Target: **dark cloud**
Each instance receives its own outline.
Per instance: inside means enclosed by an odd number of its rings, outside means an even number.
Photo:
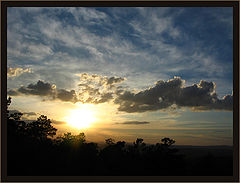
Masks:
[[[27,117],[22,116],[21,119],[22,120],[27,123],[27,124],[35,121],[35,120],[28,119]]]
[[[57,98],[63,101],[69,101],[75,103],[78,101],[75,91],[75,90],[68,91],[63,89],[59,89],[61,90],[57,90]]]
[[[24,112],[23,114],[27,116],[33,116],[38,115],[34,112]]]
[[[131,125],[137,125],[150,124],[150,122],[142,121],[128,121],[120,123],[116,123],[114,124],[118,124]]]
[[[20,111],[16,110],[9,110],[9,114],[20,113]]]
[[[64,89],[56,89],[56,85],[45,82],[39,80],[36,84],[30,84],[26,87],[23,86],[15,90],[10,90],[8,91],[8,95],[14,96],[21,95],[36,95],[44,97],[49,97],[49,99],[58,99],[62,101],[68,102],[72,102],[74,103],[78,101],[77,94],[76,96],[75,90],[68,91]]]
[[[197,111],[202,110],[212,110],[210,109],[223,110],[232,111],[233,109],[233,95],[227,95],[222,98],[224,99],[213,99],[214,102],[210,103],[208,106],[204,106],[194,107],[192,108]]]
[[[51,85],[50,83],[44,83],[44,82],[39,80],[36,84],[30,84],[26,87],[20,87],[17,91],[20,93],[27,95],[33,95],[46,96],[53,95],[55,87],[55,85]]]
[[[10,90],[6,92],[8,93],[7,94],[11,96],[18,96],[20,93],[14,90]]]
[[[89,96],[87,99],[83,99],[81,100],[82,99],[78,100],[83,103],[87,103],[98,104],[104,103],[110,101],[112,98],[113,100],[113,93],[102,93],[100,94],[96,97]]]
[[[108,77],[106,84],[109,85],[115,84],[118,83],[122,82],[126,79],[119,77],[110,77],[109,79]]]
[[[134,112],[138,112],[153,111],[170,107],[171,105],[175,104],[179,107],[190,107],[195,110],[208,110],[212,109],[227,110],[232,110],[233,106],[233,99],[232,95],[227,95],[222,99],[218,99],[215,89],[216,85],[212,82],[202,81],[201,80],[199,84],[195,84],[191,86],[185,87],[184,86],[185,81],[178,77],[174,77],[173,79],[166,81],[161,80],[157,82],[154,87],[141,91],[136,94],[128,91],[118,94],[118,97],[114,100],[115,104],[119,104],[118,110],[127,112],[131,113]]]
[[[107,102],[112,99],[113,99],[113,93],[105,93],[101,95],[100,99],[96,100],[93,101],[94,104],[98,104]]]
[[[58,125],[66,124],[66,122],[62,121],[51,120],[52,123]]]
[[[22,112],[21,113],[23,113],[23,115],[30,116],[38,115],[34,112]],[[11,114],[16,113],[20,113],[20,112],[21,111],[15,110],[9,110],[10,115]]]
[[[90,95],[99,95],[100,94],[99,89],[100,88],[95,88],[87,84],[81,84],[77,85],[81,88],[81,92],[78,94],[83,95],[85,93],[89,94]]]
[[[220,99],[218,97],[215,91],[216,87],[215,83],[201,80],[198,84],[194,84],[191,86],[184,87],[185,81],[179,77],[175,77],[167,81],[160,80],[155,83],[155,86],[136,93],[128,91],[124,88],[119,86],[114,88],[110,87],[117,83],[122,82],[124,79],[120,77],[111,77],[109,78],[97,75],[89,75],[85,73],[80,75],[84,82],[80,83],[78,93],[73,90],[57,89],[55,85],[45,82],[39,80],[36,84],[30,84],[26,87],[23,86],[18,89],[8,91],[8,95],[16,96],[21,94],[28,95],[38,95],[43,97],[47,97],[47,99],[58,99],[62,101],[75,103],[77,102],[99,104],[108,102],[114,98],[114,103],[119,105],[118,110],[130,113],[137,112],[154,111],[164,109],[168,109],[174,105],[177,107],[188,107],[194,110],[226,110],[231,111],[233,108],[233,95],[227,95]],[[100,85],[101,82],[104,85]]]

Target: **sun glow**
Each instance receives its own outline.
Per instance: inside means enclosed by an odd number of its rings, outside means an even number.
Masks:
[[[78,129],[85,129],[90,128],[92,124],[96,121],[93,110],[88,106],[83,106],[85,107],[78,108],[71,111],[69,116],[65,117],[65,121],[71,126]]]

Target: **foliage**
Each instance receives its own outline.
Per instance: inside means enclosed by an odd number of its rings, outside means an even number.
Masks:
[[[198,165],[202,169],[195,168],[196,171],[192,171],[191,168],[187,168],[184,155],[178,153],[178,149],[172,146],[176,140],[166,137],[160,140],[160,142],[153,145],[146,144],[142,138],[138,138],[132,144],[128,144],[124,141],[116,141],[111,138],[105,139],[106,147],[99,148],[98,144],[93,142],[87,143],[85,134],[81,133],[74,135],[69,132],[55,138],[57,129],[52,126],[52,121],[42,114],[36,121],[25,123],[27,122],[21,121],[22,112],[10,115],[8,114],[7,120],[8,124],[8,171],[9,175],[23,175],[27,176],[38,175],[75,175],[79,176],[84,175],[185,175],[187,171],[196,174],[199,172],[207,173],[201,170],[205,168],[209,171],[216,168],[214,158],[211,154],[205,157]],[[11,105],[11,97],[7,101],[7,106]]]
[[[175,140],[174,139],[166,138],[166,137],[160,140],[163,142],[163,145],[168,147],[175,143]]]
[[[85,136],[85,134],[84,133],[80,133],[77,135],[72,135],[69,131],[68,133],[64,133],[64,135],[62,136],[57,137],[56,140],[57,143],[63,145],[72,145],[77,146],[82,144],[86,141]]]
[[[110,138],[108,139],[105,140],[105,141],[107,145],[113,145],[114,143],[114,139]]]
[[[57,129],[52,126],[51,123],[53,123],[49,120],[51,119],[47,119],[47,116],[41,115],[40,116],[37,120],[27,124],[26,127],[26,132],[28,136],[34,138],[43,139],[49,137],[49,136],[52,137],[57,134],[56,133]]]

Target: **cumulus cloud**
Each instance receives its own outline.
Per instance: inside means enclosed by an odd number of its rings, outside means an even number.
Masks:
[[[39,80],[36,84],[30,84],[26,87],[23,86],[18,89],[17,91],[22,94],[29,95],[35,95],[44,96],[53,95],[55,89],[55,85],[51,85],[50,83],[44,83],[44,82]]]
[[[175,77],[167,81],[160,80],[155,83],[155,86],[149,88],[138,92],[128,91],[124,88],[120,86],[115,86],[126,79],[119,77],[109,77],[93,74],[92,75],[84,73],[79,75],[81,79],[80,80],[78,93],[74,90],[58,89],[56,85],[45,82],[39,80],[36,84],[30,84],[26,87],[22,86],[19,88],[14,90],[12,89],[8,91],[8,95],[16,96],[19,95],[36,95],[53,100],[57,99],[66,102],[70,102],[74,103],[79,102],[97,104],[105,103],[114,100],[115,104],[119,105],[118,110],[130,113],[137,112],[141,112],[161,110],[171,110],[173,106],[178,107],[188,107],[193,110],[197,111],[206,110],[223,110],[232,111],[233,107],[233,95],[225,95],[222,99],[218,98],[216,91],[216,83],[202,80],[197,84],[194,84],[190,86],[185,86],[185,81],[179,77]]]
[[[75,91],[75,90],[68,91],[63,89],[59,89],[61,90],[58,90],[57,94],[57,98],[63,101],[69,101],[75,103],[78,101]]]
[[[74,103],[78,101],[77,96],[75,92],[75,90],[68,91],[64,89],[58,89],[57,90],[56,85],[48,83],[49,82],[44,82],[40,80],[35,84],[29,84],[26,88],[25,86],[21,86],[20,88],[13,90],[15,89],[12,89],[7,92],[9,96],[28,95],[35,95],[43,97],[47,97],[50,99],[58,99],[62,101],[68,102],[72,102]]]
[[[124,78],[118,77],[111,77],[107,79],[107,83],[105,84],[110,85],[117,83],[121,83],[120,82],[124,81]]]
[[[161,81],[156,82],[155,86],[145,90],[135,93],[128,91],[118,94],[118,97],[114,100],[115,104],[119,104],[118,110],[121,111],[130,112],[128,113],[137,112],[154,111],[167,108],[175,104],[179,107],[189,107],[195,110],[209,110],[213,109],[222,110],[227,110],[231,111],[233,107],[233,95],[228,95],[222,98],[224,99],[219,99],[215,91],[216,86],[215,83],[201,80],[199,84],[195,84],[191,86],[185,87],[185,81],[179,77],[175,77],[167,81],[159,80]]]
[[[8,67],[7,70],[7,76],[10,77],[15,77],[19,76],[24,73],[27,72],[27,73],[31,73],[32,72],[30,68],[27,68],[25,69],[17,67],[17,68]]]
[[[80,77],[79,85],[79,101],[83,102],[84,103],[91,103],[98,104],[107,102],[114,98],[113,94],[115,94],[118,87],[114,86],[118,84],[119,84],[125,80],[125,78],[119,77],[110,77],[94,74],[81,73],[79,74],[75,74]]]
[[[93,101],[94,104],[98,104],[107,102],[112,99],[113,99],[113,93],[105,93],[101,95],[100,99],[96,100]]]
[[[112,76],[114,77],[109,77],[95,74],[81,73],[75,75],[80,77],[80,82],[79,86],[83,85],[83,83],[92,84],[96,84],[98,86],[108,86],[118,84],[124,81],[125,79],[126,81],[126,78],[118,77]]]
[[[114,123],[117,124],[130,125],[139,125],[148,124],[151,122],[141,121],[125,121],[127,122],[118,123]]]
[[[118,87],[114,86],[126,80],[125,78],[119,77],[110,77],[94,74],[80,73],[82,74],[75,74],[81,78],[78,85],[79,89],[77,94],[75,90],[69,90],[64,89],[60,89],[56,88],[56,85],[41,81],[41,80],[34,84],[29,84],[27,87],[23,86],[17,89],[10,89],[7,94],[13,96],[24,95],[35,95],[45,97],[52,99],[58,99],[62,101],[75,103],[77,102],[88,103],[99,104],[107,102],[114,98],[114,94],[115,94]]]

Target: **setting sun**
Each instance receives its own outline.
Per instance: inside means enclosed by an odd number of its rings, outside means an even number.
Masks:
[[[92,123],[96,121],[96,119],[94,115],[94,112],[88,107],[84,107],[86,108],[81,108],[75,109],[71,111],[69,117],[68,115],[65,119],[70,126],[80,129],[85,129],[90,127]]]

